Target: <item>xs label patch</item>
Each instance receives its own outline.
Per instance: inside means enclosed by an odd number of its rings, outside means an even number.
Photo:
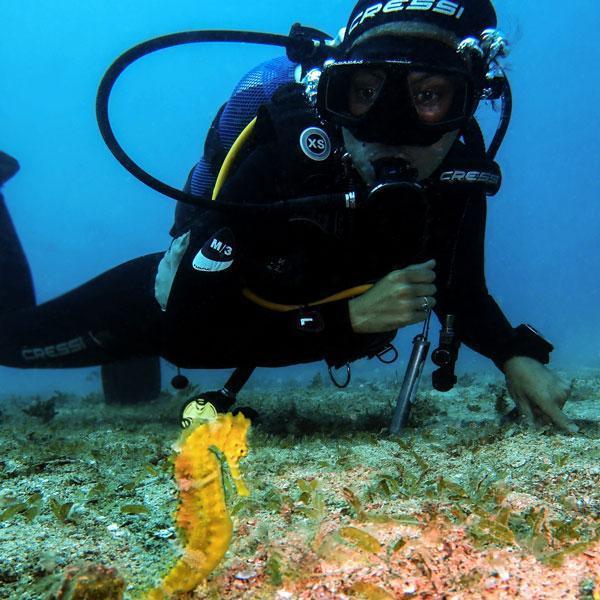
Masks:
[[[223,271],[231,267],[235,258],[235,243],[232,231],[228,227],[220,230],[209,239],[195,257],[192,264],[193,269],[204,272],[218,272]]]
[[[323,161],[330,157],[332,147],[330,138],[324,130],[316,127],[311,127],[303,131],[300,137],[300,146],[305,155],[316,161]]]

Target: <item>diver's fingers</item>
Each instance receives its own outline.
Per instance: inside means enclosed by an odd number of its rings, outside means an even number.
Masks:
[[[562,411],[556,403],[550,401],[543,409],[544,413],[559,427],[563,430],[570,433],[578,433],[579,429]]]
[[[424,296],[416,298],[410,302],[411,306],[413,310],[418,312],[425,313],[433,309],[437,304],[436,298],[429,296]]]
[[[416,284],[411,287],[411,293],[416,297],[434,297],[437,293],[437,287],[433,284]]]
[[[519,395],[512,396],[516,402],[523,419],[529,427],[534,427],[536,422],[534,414],[531,405],[527,399]]]
[[[561,378],[559,380],[559,384],[556,389],[557,396],[556,401],[560,409],[562,409],[570,396],[571,396],[574,390],[575,380],[568,382]]]
[[[397,283],[419,284],[420,283],[433,283],[436,278],[435,270],[436,260],[431,260],[427,262],[417,265],[412,265],[402,270],[393,272],[393,277]]]
[[[507,386],[509,394],[516,404],[519,412],[522,418],[528,426],[532,427],[535,426],[535,417],[532,408],[528,399],[514,388],[509,382]]]

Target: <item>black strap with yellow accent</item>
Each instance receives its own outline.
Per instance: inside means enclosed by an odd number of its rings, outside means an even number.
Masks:
[[[181,410],[180,417],[181,426],[185,429],[189,428],[192,424],[201,421],[209,421],[215,419],[218,413],[228,413],[236,401],[237,395],[250,378],[256,367],[239,367],[232,374],[225,385],[221,390],[204,392],[188,400]]]

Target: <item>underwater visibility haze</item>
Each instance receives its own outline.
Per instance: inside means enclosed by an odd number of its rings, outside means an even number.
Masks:
[[[509,418],[513,407],[501,374],[490,361],[463,346],[457,365],[458,385],[445,395],[431,386],[432,363],[428,361],[407,428],[397,437],[387,432],[418,324],[402,330],[394,341],[401,358],[391,366],[365,359],[354,365],[352,383],[343,391],[331,385],[324,363],[258,370],[241,393],[239,403],[259,412],[215,417],[181,434],[180,411],[192,393],[222,387],[231,371],[182,370],[192,386],[179,392],[170,385],[176,366],[162,361],[162,395],[135,405],[106,404],[102,395],[100,369],[23,370],[0,367],[0,598],[368,598],[600,598],[600,253],[598,80],[600,8],[596,0],[532,2],[496,0],[499,26],[511,43],[506,65],[514,100],[512,123],[497,158],[504,176],[501,192],[488,200],[485,259],[488,288],[512,324],[531,323],[555,346],[550,366],[571,386],[565,412],[580,431],[571,436],[543,423],[532,429]],[[95,112],[97,86],[112,61],[134,44],[168,33],[204,29],[250,30],[286,35],[295,21],[335,35],[346,23],[354,2],[252,2],[144,1],[4,0],[0,52],[0,149],[18,159],[22,170],[1,189],[30,264],[38,303],[52,299],[127,260],[168,249],[176,202],[136,181],[110,154],[99,133]],[[125,150],[152,175],[180,189],[200,157],[213,118],[243,75],[259,63],[283,55],[282,48],[220,43],[182,46],[147,56],[130,67],[116,84],[110,104],[112,125]],[[489,142],[500,114],[486,103],[478,111]],[[438,341],[439,324],[433,319],[432,346]]]
[[[129,259],[167,248],[174,203],[137,183],[110,155],[99,136],[94,113],[95,92],[105,70],[118,55],[134,44],[165,33],[195,29],[244,29],[286,34],[296,20],[333,34],[346,22],[351,6],[341,2],[297,5],[232,2],[219,7],[182,1],[167,9],[162,3],[75,3],[64,0],[49,7],[36,2],[5,3],[6,28],[2,41],[3,70],[0,118],[4,149],[21,161],[21,174],[6,186],[7,201],[32,269],[39,302],[50,299]],[[498,157],[505,177],[501,194],[489,201],[486,259],[488,286],[512,323],[531,322],[556,346],[552,361],[565,366],[598,365],[598,287],[592,283],[600,261],[595,245],[599,223],[596,139],[600,118],[592,106],[600,85],[594,76],[599,51],[592,41],[598,21],[598,9],[592,0],[578,0],[565,27],[566,10],[562,2],[522,3],[503,0],[497,3],[499,25],[512,43],[508,66],[515,99],[511,128]],[[281,54],[280,50],[234,44],[184,46],[149,56],[127,70],[112,96],[111,113],[120,142],[147,171],[179,188],[201,155],[206,132],[215,114],[241,77],[258,63]],[[2,380],[6,390],[38,389],[64,382],[78,390],[80,375],[3,371]],[[475,357],[464,347],[459,367],[489,368],[489,361]],[[410,344],[412,332],[403,337],[402,348]]]

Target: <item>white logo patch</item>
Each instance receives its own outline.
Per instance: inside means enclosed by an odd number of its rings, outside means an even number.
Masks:
[[[464,13],[465,8],[458,3],[450,0],[390,0],[386,3],[375,3],[357,14],[352,21],[347,34],[350,35],[361,25],[366,21],[373,18],[380,13],[392,13],[406,10],[409,11],[428,11],[460,19]]]
[[[86,345],[82,336],[71,340],[56,344],[38,348],[23,348],[21,352],[23,358],[29,362],[33,361],[67,356],[78,353],[86,349]]]
[[[330,139],[327,133],[321,129],[314,126],[303,131],[300,137],[300,146],[305,155],[316,161],[323,161],[330,157],[332,147]]]
[[[455,171],[448,171],[441,174],[440,180],[445,182],[487,183],[494,185],[500,184],[500,177],[493,173],[477,171],[463,171],[457,170]]]
[[[193,268],[198,271],[215,273],[227,270],[233,265],[235,258],[235,243],[233,233],[227,228],[223,228],[211,237],[207,241],[202,248],[196,255],[192,262]]]
[[[196,270],[204,272],[216,272],[223,271],[231,267],[234,261],[224,261],[212,260],[203,254],[202,250],[200,250],[195,257],[192,264],[193,268]]]

